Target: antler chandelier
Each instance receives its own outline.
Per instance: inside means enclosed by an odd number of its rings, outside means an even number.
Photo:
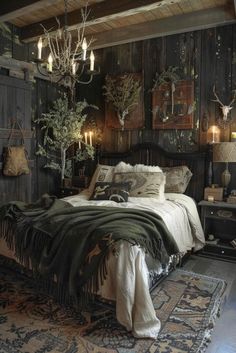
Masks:
[[[94,73],[96,73],[94,69],[95,57],[92,49],[88,60],[87,51],[93,40],[87,42],[85,36],[85,27],[89,12],[86,7],[81,10],[81,22],[77,28],[77,37],[74,41],[68,27],[68,0],[64,0],[64,5],[65,9],[64,14],[64,25],[62,28],[59,21],[57,18],[58,29],[52,32],[43,27],[45,40],[41,37],[40,37],[37,44],[38,50],[38,55],[36,60],[38,71],[43,75],[49,76],[53,82],[60,82],[69,88],[73,92],[76,83],[88,84],[92,81]],[[42,53],[45,41],[46,42],[48,55],[47,60],[42,60]],[[86,80],[82,80],[82,76],[85,72],[90,77]]]

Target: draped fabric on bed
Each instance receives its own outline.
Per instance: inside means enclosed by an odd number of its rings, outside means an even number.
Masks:
[[[166,153],[157,146],[149,146],[142,144],[129,153],[114,155],[106,154],[100,155],[101,160],[107,161],[109,165],[98,165],[87,190],[78,195],[59,200],[52,197],[44,197],[35,204],[27,205],[23,203],[14,202],[0,208],[0,254],[42,273],[44,277],[56,280],[59,293],[66,287],[76,302],[81,304],[95,293],[107,300],[115,301],[117,320],[137,337],[157,338],[160,328],[160,321],[157,317],[150,293],[153,278],[158,277],[168,271],[170,263],[169,259],[175,261],[180,256],[190,250],[197,251],[204,246],[204,236],[195,201],[182,193],[186,193],[197,200],[201,197],[199,190],[203,190],[204,178],[204,153]],[[162,171],[161,165],[175,168]],[[182,165],[185,160],[190,169]],[[123,162],[124,160],[132,165]]]
[[[116,242],[124,240],[131,244],[140,246],[155,259],[159,260],[162,265],[168,265],[170,256],[179,252],[176,243],[160,216],[148,211],[133,209],[115,208],[92,206],[73,207],[61,200],[47,198],[45,207],[40,203],[29,205],[15,202],[2,207],[0,211],[1,223],[1,236],[5,238],[10,248],[15,249],[16,256],[25,264],[32,263],[33,269],[41,274],[52,277],[56,275],[58,282],[69,289],[69,293],[77,304],[81,304],[86,296],[98,291],[99,285],[106,278],[106,261],[110,250],[116,251]]]

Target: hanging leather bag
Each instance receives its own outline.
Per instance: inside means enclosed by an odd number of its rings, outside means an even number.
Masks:
[[[15,121],[12,126],[10,134],[8,140],[8,146],[3,148],[3,175],[6,176],[18,176],[24,174],[29,174],[30,172],[27,155],[27,152],[24,145],[24,137],[20,124],[16,121]],[[16,126],[17,124],[18,126],[22,136],[20,145],[12,145],[10,144],[12,137],[13,131]]]

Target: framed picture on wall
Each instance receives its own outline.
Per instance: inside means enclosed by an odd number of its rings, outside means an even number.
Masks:
[[[174,83],[169,82],[167,83],[163,83],[153,90],[152,97],[152,125],[153,129],[192,129],[194,120],[194,80],[181,80]]]
[[[132,106],[129,112],[125,117],[123,129],[131,130],[132,129],[139,129],[144,127],[144,110],[143,95],[142,74],[136,73],[132,73],[127,75],[132,78],[131,79],[135,80],[140,83],[140,88],[137,103]],[[112,129],[122,129],[122,126],[119,120],[118,114],[114,107],[112,103],[106,101],[105,108],[105,123],[107,128]],[[109,75],[108,77],[112,78],[116,83],[117,87],[120,86],[121,81],[125,75],[120,75],[113,76]],[[127,95],[129,92],[127,89]]]

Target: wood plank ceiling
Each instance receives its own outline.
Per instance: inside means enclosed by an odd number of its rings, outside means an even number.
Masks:
[[[90,0],[88,4],[89,16],[86,22],[86,36],[92,36],[96,39],[92,46],[98,48],[116,45],[123,43],[166,35],[222,25],[232,23],[236,23],[236,0]],[[55,17],[59,18],[61,24],[63,24],[64,18],[64,0],[15,0],[7,1],[1,1],[0,12],[0,21],[12,23],[21,29],[21,39],[26,42],[34,41],[44,32],[41,24],[48,29],[53,29],[58,27]],[[86,0],[68,0],[68,27],[72,32],[80,22],[81,18],[81,8],[86,7]]]

